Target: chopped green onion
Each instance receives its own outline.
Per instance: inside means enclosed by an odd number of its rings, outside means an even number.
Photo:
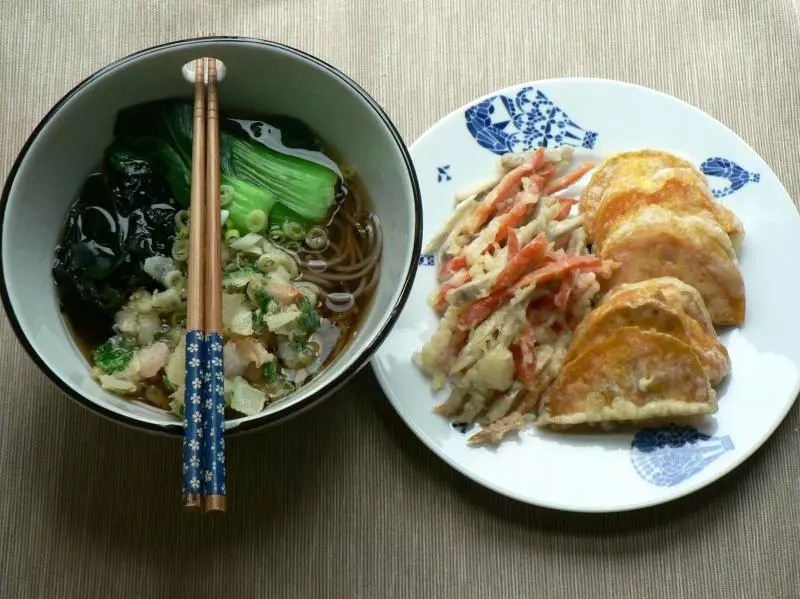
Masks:
[[[316,225],[311,227],[306,235],[305,240],[306,245],[312,250],[320,251],[325,249],[328,244],[328,237],[326,229],[320,226]]]
[[[226,184],[222,184],[220,188],[220,206],[223,207],[227,206],[234,199],[235,193],[234,187]]]
[[[286,236],[281,227],[271,227],[269,233],[269,237],[273,242],[277,244],[283,244],[286,240]]]
[[[187,261],[189,253],[189,243],[188,239],[176,239],[173,244],[172,251],[172,256],[175,260],[180,261]]]
[[[274,259],[270,256],[266,254],[262,254],[255,263],[259,271],[263,273],[267,273],[274,269],[276,263]]]
[[[185,282],[185,278],[183,274],[178,270],[174,270],[169,272],[165,276],[164,281],[165,287],[170,288],[179,288],[184,286]]]
[[[267,215],[263,210],[255,209],[248,214],[246,225],[248,230],[252,232],[260,232],[267,226]]]
[[[168,321],[171,327],[180,327],[184,325],[185,321],[185,315],[179,312],[175,312],[170,315]]]
[[[189,227],[190,215],[188,210],[179,210],[175,215],[175,227],[178,232],[184,230],[188,231]]]
[[[236,239],[240,238],[240,234],[238,230],[234,229],[229,229],[225,231],[224,238],[227,243],[229,243]]]
[[[282,228],[286,238],[292,241],[298,241],[302,240],[305,236],[305,231],[303,225],[297,222],[292,221],[288,221],[283,224]]]

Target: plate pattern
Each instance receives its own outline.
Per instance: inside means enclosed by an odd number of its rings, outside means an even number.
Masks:
[[[525,151],[533,147],[541,147],[568,145],[592,149],[597,139],[597,133],[583,129],[543,93],[533,87],[523,87],[515,96],[495,95],[473,105],[465,111],[466,125],[470,133],[481,146],[499,155],[511,152]]]
[[[729,436],[716,437],[704,434],[691,427],[672,424],[660,429],[648,428],[642,429],[635,435],[631,444],[631,461],[638,474],[647,481],[657,486],[674,486],[695,475],[722,455],[735,447]]]
[[[712,188],[712,195],[717,198],[721,198],[729,195],[740,189],[750,182],[757,183],[760,179],[760,174],[749,172],[731,160],[721,157],[712,157],[704,161],[700,166],[700,170],[707,176],[725,179],[728,181],[728,185],[722,188]]]

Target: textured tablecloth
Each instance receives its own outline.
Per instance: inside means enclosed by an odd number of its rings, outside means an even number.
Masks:
[[[0,334],[0,597],[243,597],[468,597],[800,598],[800,419],[796,408],[761,450],[733,473],[695,495],[659,508],[606,516],[571,515],[527,506],[488,492],[450,469],[422,445],[392,411],[368,367],[330,401],[285,425],[234,440],[228,445],[232,510],[223,518],[200,518],[181,513],[178,499],[179,443],[126,429],[79,407],[53,387],[25,355],[3,315]],[[608,77],[642,84],[674,95],[702,108],[737,132],[769,162],[794,198],[800,198],[797,144],[800,139],[800,21],[796,0],[540,0],[533,2],[426,0],[147,0],[0,0],[0,168],[5,176],[23,142],[43,114],[73,85],[106,63],[144,47],[206,31],[262,37],[297,46],[341,68],[375,95],[410,143],[436,120],[474,97],[516,82],[563,76]]]

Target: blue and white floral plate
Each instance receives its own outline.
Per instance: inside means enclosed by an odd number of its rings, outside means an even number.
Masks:
[[[762,445],[786,415],[800,389],[800,282],[795,275],[800,272],[800,218],[786,191],[768,165],[738,136],[704,112],[665,94],[629,84],[602,80],[566,79],[523,84],[495,92],[453,112],[430,129],[410,148],[422,189],[425,244],[451,212],[454,193],[494,173],[498,154],[541,146],[573,145],[577,154],[597,161],[614,152],[640,148],[665,149],[695,162],[708,177],[715,195],[739,215],[747,232],[740,260],[747,291],[747,324],[721,334],[732,359],[732,374],[719,390],[719,412],[698,429],[674,424],[622,433],[567,434],[535,429],[525,431],[495,448],[468,446],[465,436],[432,410],[445,397],[432,394],[427,381],[411,362],[411,354],[425,343],[437,326],[437,317],[425,301],[435,287],[433,256],[423,256],[410,297],[393,330],[372,361],[374,370],[391,403],[417,436],[450,465],[490,489],[525,502],[563,510],[605,512],[634,509],[666,502],[697,490],[729,472]]]

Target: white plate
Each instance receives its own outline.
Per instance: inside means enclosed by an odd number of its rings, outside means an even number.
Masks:
[[[562,510],[605,512],[639,508],[669,501],[706,486],[734,468],[760,447],[786,415],[800,388],[800,321],[797,317],[800,220],[788,194],[768,165],[740,138],[709,115],[673,97],[638,86],[605,80],[563,79],[513,86],[472,102],[439,121],[412,146],[411,152],[421,185],[424,215],[424,242],[428,241],[451,212],[454,193],[494,173],[498,154],[541,146],[574,145],[578,155],[597,160],[616,151],[643,148],[665,149],[695,162],[708,176],[713,192],[743,220],[746,234],[740,260],[747,291],[747,324],[721,334],[732,360],[732,375],[719,391],[719,412],[698,429],[672,426],[627,433],[564,434],[532,429],[493,448],[467,446],[466,437],[432,411],[447,391],[435,396],[410,358],[435,329],[438,319],[425,300],[435,286],[433,258],[424,255],[406,308],[372,362],[379,381],[397,411],[419,438],[448,463],[484,486],[521,501]]]

